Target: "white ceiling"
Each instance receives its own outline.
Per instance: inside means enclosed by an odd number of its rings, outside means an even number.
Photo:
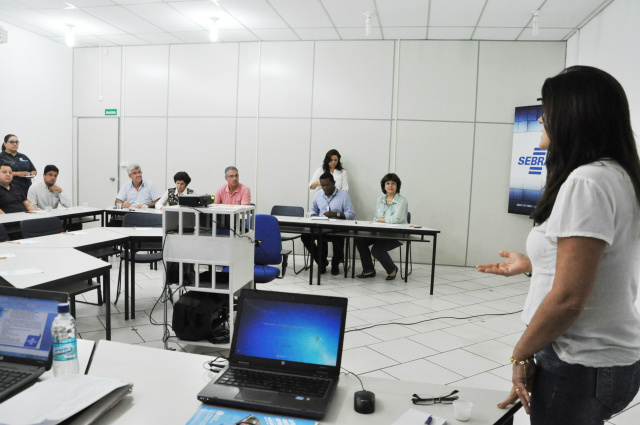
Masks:
[[[314,40],[410,39],[417,40],[565,40],[615,0],[66,0],[0,0],[0,20],[62,43],[69,24],[74,26],[77,46],[100,46],[201,43],[208,42],[212,16],[218,18],[220,42]],[[539,10],[539,33],[537,37],[532,36],[532,12]],[[371,13],[371,30],[369,38],[365,36],[365,12]]]

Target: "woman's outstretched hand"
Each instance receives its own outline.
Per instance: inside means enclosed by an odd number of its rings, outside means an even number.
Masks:
[[[489,273],[506,276],[512,276],[524,273],[531,273],[532,267],[530,260],[526,255],[513,251],[501,251],[499,251],[499,256],[506,258],[504,262],[480,265],[475,266],[477,270],[484,273]]]

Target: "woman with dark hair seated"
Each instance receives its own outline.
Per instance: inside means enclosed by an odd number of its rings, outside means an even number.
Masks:
[[[166,191],[158,201],[155,206],[156,209],[161,209],[165,206],[169,206],[178,205],[178,196],[185,194],[192,194],[195,192],[191,189],[187,189],[187,187],[191,181],[190,175],[183,171],[179,171],[174,176],[174,181],[177,187],[170,188]]]
[[[320,190],[320,176],[326,172],[330,172],[333,176],[336,188],[348,193],[349,189],[347,174],[347,172],[342,166],[340,153],[336,149],[332,149],[327,152],[323,161],[323,165],[317,169],[314,173],[309,184],[309,189],[314,193]]]
[[[377,201],[374,222],[394,224],[407,223],[408,201],[404,196],[400,195],[401,181],[399,177],[393,173],[389,173],[382,178],[380,183],[383,194]],[[360,238],[356,238],[355,243],[358,250],[363,268],[362,274],[356,276],[359,278],[368,278],[375,277],[376,274],[372,258],[372,254],[380,263],[384,268],[387,273],[386,280],[392,280],[396,277],[398,270],[388,252],[402,245],[400,241],[388,239]],[[373,245],[371,249],[368,246]]]

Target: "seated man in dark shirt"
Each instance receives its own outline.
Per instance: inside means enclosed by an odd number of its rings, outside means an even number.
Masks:
[[[31,211],[36,211],[37,209],[28,201],[27,197],[20,188],[12,184],[13,176],[11,167],[6,164],[0,164],[0,214]]]

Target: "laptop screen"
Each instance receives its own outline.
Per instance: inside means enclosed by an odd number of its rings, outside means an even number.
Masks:
[[[51,325],[58,312],[58,301],[49,299],[28,298],[0,295],[0,356],[9,356],[21,358],[38,360],[46,362],[52,345]]]
[[[234,354],[239,355],[292,362],[296,362],[326,366],[337,366],[338,361],[342,329],[342,317],[344,308],[338,306],[322,305],[253,298],[245,298],[240,319],[237,324],[237,333]]]

